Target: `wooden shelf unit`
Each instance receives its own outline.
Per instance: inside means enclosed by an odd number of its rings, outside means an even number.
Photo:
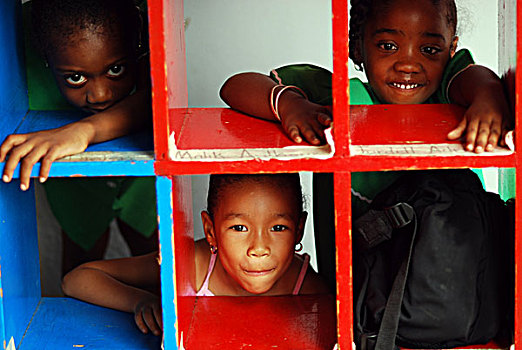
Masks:
[[[290,343],[270,337],[258,339],[259,333],[244,331],[253,323],[271,322],[261,332],[287,326],[282,334],[294,339],[312,339],[310,348],[321,348],[332,342],[328,332],[309,333],[314,330],[334,327],[339,349],[351,349],[353,343],[351,218],[351,173],[357,171],[484,167],[517,168],[522,160],[519,153],[492,155],[451,155],[435,152],[431,155],[353,154],[353,146],[377,142],[385,144],[399,135],[401,119],[421,111],[431,116],[426,125],[436,119],[448,122],[441,128],[419,128],[418,142],[429,144],[445,143],[445,130],[463,113],[448,106],[386,106],[350,107],[348,92],[348,0],[332,0],[332,13],[334,64],[333,88],[335,124],[334,135],[336,154],[329,159],[218,161],[171,161],[168,156],[173,132],[177,147],[189,149],[212,147],[217,150],[232,148],[250,148],[252,144],[239,125],[222,124],[222,115],[251,124],[259,123],[265,142],[275,149],[290,145],[277,124],[251,119],[225,109],[188,109],[182,0],[148,0],[154,123],[154,141],[145,135],[127,137],[91,147],[81,156],[52,164],[52,177],[89,176],[155,176],[158,202],[165,349],[227,348],[224,344],[210,341],[217,337],[232,340],[227,345],[236,349],[234,341],[246,342],[258,350],[270,345],[292,348]],[[188,175],[218,173],[298,172],[296,171],[334,172],[337,260],[337,294],[334,301],[321,298],[297,297],[293,299],[237,298],[237,303],[225,297],[198,300],[194,295],[194,268],[191,181]],[[143,336],[133,326],[132,316],[67,299],[41,298],[34,191],[21,192],[14,180],[11,184],[0,183],[0,339],[7,350],[12,338],[15,348],[32,349],[36,343],[54,349],[88,346],[92,349],[158,348],[158,338]],[[15,132],[42,130],[79,116],[72,112],[42,112],[29,110],[21,43],[20,4],[15,1],[1,1],[0,6],[0,56],[7,57],[0,67],[0,90],[5,94],[0,101],[0,137]],[[499,35],[501,69],[514,102],[521,90],[522,78],[514,74],[519,58],[521,30],[515,23],[522,18],[522,9],[516,7],[516,0],[498,0],[501,4]],[[522,243],[520,238],[522,206],[516,205],[516,263],[515,348],[522,346],[522,309],[521,300],[522,274],[520,267]],[[385,112],[392,117],[382,133],[370,141],[361,125],[349,122],[357,115],[382,118]],[[267,310],[260,320],[245,316],[250,303]],[[274,324],[278,310],[271,312],[270,305],[289,305],[280,324]],[[190,134],[180,139],[189,126],[197,128],[199,118],[207,118],[201,134]],[[230,144],[222,144],[223,136],[216,131],[234,136]],[[517,120],[516,133],[521,135],[518,104],[514,110]],[[517,176],[517,196],[522,196],[522,177]],[[92,325],[93,317],[106,318],[108,323]],[[322,311],[311,317],[308,311],[317,307]],[[118,332],[101,332],[104,328],[118,327]],[[522,138],[517,138],[516,149],[522,149]],[[209,318],[205,310],[220,310]],[[409,143],[399,137],[393,144]],[[337,307],[332,310],[326,306],[330,302]],[[37,177],[39,168],[35,167],[32,175]],[[300,316],[307,316],[304,325]]]

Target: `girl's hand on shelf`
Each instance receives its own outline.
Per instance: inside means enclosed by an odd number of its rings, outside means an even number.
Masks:
[[[142,333],[147,334],[150,330],[155,336],[160,336],[163,328],[162,319],[162,310],[159,298],[156,296],[151,294],[148,298],[142,300],[136,305],[134,313],[135,321],[138,327]]]
[[[457,127],[448,134],[448,139],[453,140],[464,137],[464,146],[466,150],[481,153],[485,151],[493,151],[496,145],[505,146],[504,138],[509,129],[509,125],[511,118],[508,105],[505,97],[502,91],[493,94],[491,91],[476,97],[467,109],[461,121]]]
[[[48,177],[51,165],[56,160],[66,156],[83,152],[89,144],[92,137],[93,132],[88,123],[84,123],[80,121],[60,128],[24,134],[13,134],[8,136],[0,147],[0,162],[5,162],[2,178],[4,182],[10,182],[16,167],[20,162],[20,189],[25,190],[29,189],[30,178],[33,166],[39,161],[41,161],[41,165],[39,177],[40,182],[44,182]]]
[[[301,143],[303,140],[313,145],[317,145],[325,143],[325,137],[324,130],[332,124],[331,108],[326,106],[321,106],[296,95],[293,100],[285,99],[285,103],[281,103],[280,110],[281,110],[282,126],[289,137],[296,143]]]

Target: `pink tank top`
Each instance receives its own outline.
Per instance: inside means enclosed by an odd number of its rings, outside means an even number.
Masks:
[[[209,280],[215,265],[217,257],[217,254],[211,254],[211,258],[209,264],[208,270],[203,284],[199,291],[197,292],[196,296],[215,296],[208,288]],[[292,295],[298,295],[302,285],[308,268],[310,257],[308,254],[304,253],[305,254],[301,255],[304,259],[299,275],[293,290]]]

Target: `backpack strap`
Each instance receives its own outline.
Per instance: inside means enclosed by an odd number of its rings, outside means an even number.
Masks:
[[[396,276],[389,296],[386,305],[375,344],[375,350],[391,350],[396,349],[395,341],[398,329],[399,321],[404,293],[411,259],[417,230],[417,220],[414,212],[413,217],[413,229],[410,244],[407,255],[402,262]]]
[[[354,222],[354,228],[357,233],[356,237],[358,245],[364,249],[370,249],[391,238],[392,233],[394,229],[400,228],[405,226],[411,222],[414,216],[414,210],[409,204],[401,202],[389,207],[379,210],[372,209],[370,210]]]

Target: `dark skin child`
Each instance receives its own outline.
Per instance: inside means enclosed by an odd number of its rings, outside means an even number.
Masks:
[[[60,90],[62,94],[70,104],[93,115],[59,128],[24,134],[13,134],[7,137],[0,148],[0,162],[6,161],[2,178],[5,183],[11,181],[16,166],[20,163],[20,188],[24,190],[28,189],[31,172],[34,165],[41,160],[39,179],[43,183],[47,178],[52,164],[55,160],[82,152],[91,144],[107,141],[130,133],[146,126],[150,123],[150,86],[146,59],[137,60],[135,49],[130,45],[124,44],[123,35],[119,33],[96,31],[86,28],[77,32],[69,37],[69,41],[59,51],[47,54],[48,62]],[[136,92],[130,94],[134,87]]]
[[[458,40],[440,8],[428,0],[421,0],[414,2],[406,0],[397,0],[391,5],[376,11],[376,15],[368,21],[365,28],[363,41],[358,46],[356,54],[363,63],[368,80],[379,99],[386,103],[413,104],[425,102],[439,87],[445,67],[455,52]],[[486,67],[475,65],[463,71],[454,78],[449,88],[449,97],[452,102],[464,106],[467,110],[460,124],[447,135],[452,140],[464,137],[464,146],[466,150],[475,152],[492,151],[497,144],[504,145],[503,138],[511,118],[507,102],[500,79]],[[279,109],[283,127],[290,138],[299,144],[304,140],[314,145],[324,143],[324,129],[331,125],[332,119],[329,108],[312,103],[296,92],[287,90],[280,96]],[[221,97],[230,107],[247,114],[269,120],[277,121],[267,101],[271,90],[277,84],[268,76],[257,73],[240,73],[228,79],[222,87],[220,93]]]

